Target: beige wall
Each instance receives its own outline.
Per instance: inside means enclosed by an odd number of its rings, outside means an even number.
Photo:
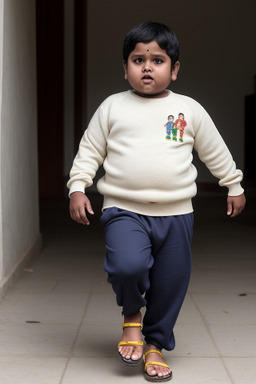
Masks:
[[[181,68],[178,81],[170,86],[173,91],[191,96],[201,103],[209,112],[227,143],[239,167],[243,168],[244,124],[244,96],[253,92],[253,81],[256,69],[256,53],[255,46],[256,24],[256,0],[246,0],[242,2],[235,0],[187,0],[173,1],[169,0],[147,1],[130,0],[125,2],[118,0],[99,1],[95,0],[88,0],[87,22],[88,26],[88,52],[86,101],[88,120],[97,106],[109,94],[127,89],[128,85],[123,78],[121,51],[124,34],[134,25],[143,21],[156,21],[165,23],[174,29],[180,41],[181,49]],[[213,180],[208,171],[203,165],[199,165],[199,181],[209,181]]]
[[[14,275],[24,261],[40,248],[38,197],[37,133],[36,69],[35,24],[35,0],[0,0],[0,19],[2,19],[0,34],[0,135],[1,139],[0,154],[0,265],[0,294],[6,289]]]

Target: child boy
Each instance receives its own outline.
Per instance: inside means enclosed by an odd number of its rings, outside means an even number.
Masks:
[[[174,121],[174,117],[173,115],[169,115],[168,117],[168,121],[167,122],[164,126],[166,127],[166,139],[169,140],[171,139],[171,133],[174,128],[175,124]]]
[[[175,121],[175,125],[179,131],[180,133],[180,137],[179,141],[182,142],[183,142],[184,129],[185,129],[187,123],[186,122],[184,119],[184,114],[182,113],[180,113],[177,120]]]
[[[70,212],[72,219],[79,223],[89,225],[86,211],[93,214],[89,198],[83,193],[91,184],[97,170],[102,163],[106,174],[98,182],[98,191],[104,195],[103,211],[101,222],[104,227],[107,253],[104,262],[104,266],[116,295],[117,304],[122,307],[124,318],[122,338],[118,346],[119,357],[127,365],[134,366],[141,362],[143,353],[142,331],[146,343],[144,352],[145,378],[149,381],[166,381],[172,378],[170,367],[164,363],[161,349],[172,350],[175,345],[173,329],[188,287],[191,264],[191,243],[193,227],[193,210],[191,200],[195,195],[197,171],[192,164],[192,148],[196,149],[200,158],[214,175],[220,179],[219,184],[228,188],[227,214],[233,218],[244,209],[245,199],[241,185],[242,172],[237,169],[229,151],[206,111],[193,99],[166,90],[170,82],[176,80],[180,65],[178,40],[173,32],[166,26],[158,23],[142,23],[135,27],[126,35],[123,48],[123,62],[125,77],[133,89],[109,97],[103,102],[95,113],[81,141],[78,153],[74,161],[68,184],[70,191]],[[161,129],[168,115],[178,116],[182,113],[186,118],[186,133],[183,138],[183,142],[166,140]],[[142,330],[142,317],[140,309],[146,307]]]

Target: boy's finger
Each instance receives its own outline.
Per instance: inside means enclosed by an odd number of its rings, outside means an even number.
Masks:
[[[227,206],[227,214],[228,216],[232,215],[233,210],[233,206],[231,202],[228,201]]]
[[[240,207],[234,207],[233,213],[232,217],[237,216],[241,214],[243,210],[243,208],[239,206]]]
[[[79,217],[81,221],[80,222],[86,225],[89,225],[90,223],[86,215],[85,209],[83,207],[79,212]]]
[[[84,213],[84,217],[83,214],[80,213],[83,212],[79,210],[77,211],[70,211],[71,218],[75,221],[80,224],[84,224],[89,225],[89,222],[85,214]]]
[[[94,214],[94,212],[90,204],[86,205],[86,208],[88,212],[92,215]]]
[[[85,205],[88,212],[93,215],[94,213],[93,209],[92,208],[91,204],[88,198],[87,199]]]

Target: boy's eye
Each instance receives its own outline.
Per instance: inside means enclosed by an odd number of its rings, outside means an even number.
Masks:
[[[136,64],[140,64],[144,63],[144,59],[142,58],[136,58],[132,61]],[[154,58],[153,63],[155,64],[159,64],[163,63],[163,60],[159,58]]]
[[[141,58],[137,58],[133,61],[137,64],[139,64],[143,63],[143,59]]]
[[[155,64],[160,64],[164,61],[161,59],[155,58],[154,61]]]

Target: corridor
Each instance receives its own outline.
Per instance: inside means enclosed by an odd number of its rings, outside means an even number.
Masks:
[[[99,224],[100,198],[92,195],[94,211],[98,213],[92,218],[90,227],[80,226],[69,218],[67,200],[41,202],[41,232],[43,236],[43,248],[39,257],[28,264],[19,279],[0,303],[0,383],[7,384],[106,384],[145,383],[142,366],[138,368],[126,368],[118,359],[116,349],[121,333],[121,322],[120,310],[115,303],[115,297],[103,271],[104,243],[102,230]],[[194,202],[195,212],[195,225],[193,247],[193,265],[190,287],[175,329],[176,347],[175,351],[163,353],[167,363],[171,365],[173,372],[172,384],[252,384],[256,382],[256,228],[255,220],[256,206],[255,189],[248,189],[247,194],[247,207],[242,216],[232,219],[226,217],[225,197],[222,192],[201,192]]]

